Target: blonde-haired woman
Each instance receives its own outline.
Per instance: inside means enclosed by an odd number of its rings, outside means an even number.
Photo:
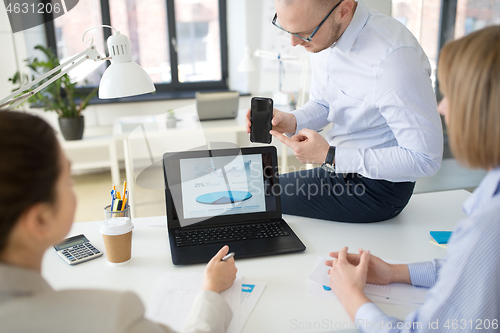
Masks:
[[[347,248],[329,254],[335,259],[326,262],[330,267],[330,285],[359,330],[366,332],[395,332],[399,331],[424,332],[458,331],[463,332],[475,331],[488,332],[498,331],[500,316],[500,262],[498,258],[500,251],[500,26],[493,26],[476,32],[446,45],[442,50],[439,62],[439,79],[444,97],[438,108],[448,125],[451,147],[456,159],[471,168],[482,168],[490,171],[464,205],[464,210],[468,216],[457,225],[448,244],[448,252],[445,258],[432,261],[405,265],[391,265],[359,248],[359,254],[347,254]],[[404,321],[386,315],[364,295],[363,288],[367,282],[377,284],[400,282],[430,288],[425,304],[407,316]]]

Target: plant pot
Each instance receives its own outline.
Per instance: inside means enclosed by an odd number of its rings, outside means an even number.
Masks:
[[[84,116],[80,116],[75,118],[60,118],[58,119],[61,132],[65,140],[78,140],[82,139],[84,130]]]
[[[174,117],[170,118],[169,116],[167,119],[167,128],[175,128],[177,123],[177,119]]]

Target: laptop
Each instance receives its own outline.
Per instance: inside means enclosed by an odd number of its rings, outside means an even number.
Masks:
[[[222,246],[227,244],[237,259],[282,254],[303,251],[307,249],[290,227],[282,218],[276,148],[272,146],[241,148],[209,149],[164,154],[163,162],[167,216],[167,225],[173,264],[178,265],[208,262]]]
[[[196,104],[199,120],[209,120],[232,119],[237,117],[239,101],[239,92],[220,92],[204,93],[196,92]]]

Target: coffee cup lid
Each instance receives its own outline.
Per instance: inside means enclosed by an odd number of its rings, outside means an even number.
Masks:
[[[101,224],[100,232],[105,235],[112,236],[125,234],[133,230],[134,227],[132,223],[130,218],[126,217],[119,217],[106,220]]]

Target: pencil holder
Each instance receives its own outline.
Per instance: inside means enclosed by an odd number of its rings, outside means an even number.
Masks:
[[[111,205],[107,205],[104,209],[105,220],[106,220],[119,217],[126,217],[130,218],[130,206],[126,205],[128,206],[123,210],[121,211],[111,211]]]

